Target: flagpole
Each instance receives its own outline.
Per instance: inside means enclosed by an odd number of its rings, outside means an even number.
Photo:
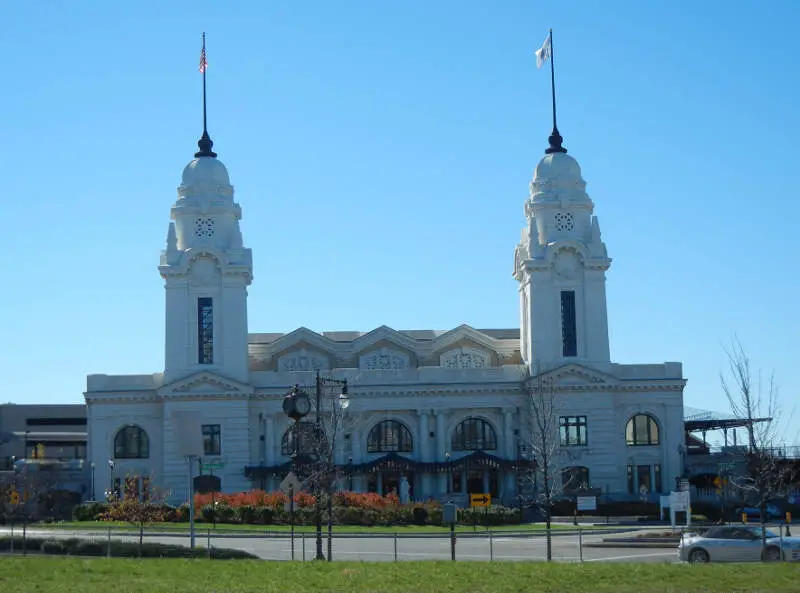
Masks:
[[[206,53],[205,32],[202,33],[202,46],[200,68],[202,74],[203,86],[203,133],[198,143],[199,151],[195,153],[195,157],[215,157],[218,155],[212,150],[213,142],[207,132],[207,110],[206,87],[206,74],[207,66]]]
[[[552,28],[549,32],[550,38],[550,52],[551,74],[551,85],[552,103],[553,125],[553,129],[557,132],[556,113],[556,99],[555,94],[554,71],[554,52],[553,41]],[[205,74],[204,76],[204,85],[205,83]]]
[[[566,153],[567,149],[562,146],[563,139],[560,134],[557,127],[556,110],[556,99],[554,73],[554,53],[552,29],[550,29],[549,34],[550,55],[549,56],[551,67],[551,86],[552,104],[553,126],[553,130],[548,139],[550,147],[545,150],[546,155],[557,152]]]
[[[205,66],[202,73],[203,77],[203,128],[204,134],[207,134],[207,120],[206,97],[206,72],[207,68]],[[206,43],[205,42],[205,32],[203,32],[202,37],[202,48],[203,56],[205,56]]]

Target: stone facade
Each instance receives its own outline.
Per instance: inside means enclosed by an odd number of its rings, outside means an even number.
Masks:
[[[290,422],[281,409],[283,395],[296,383],[312,391],[317,370],[327,378],[348,379],[350,402],[335,459],[345,471],[340,487],[387,492],[398,487],[401,475],[409,479],[414,499],[451,496],[464,503],[468,492],[486,492],[509,503],[518,499],[521,462],[531,459],[530,377],[543,376],[556,398],[556,478],[579,471],[582,485],[616,496],[652,496],[669,490],[682,469],[684,379],[680,363],[621,365],[610,360],[604,275],[610,264],[577,161],[563,153],[546,155],[536,168],[525,210],[527,224],[515,252],[514,277],[519,281],[520,327],[511,329],[475,329],[465,324],[449,331],[399,331],[383,326],[369,332],[316,333],[302,327],[288,334],[248,334],[247,287],[253,279],[251,251],[244,247],[239,225],[241,209],[234,199],[226,168],[215,157],[197,157],[184,171],[159,268],[166,290],[166,355],[164,372],[139,376],[90,375],[87,380],[89,455],[97,468],[95,498],[128,472],[145,473],[170,492],[174,501],[186,500],[188,488],[187,442],[203,440],[203,459],[222,463],[216,471],[223,490],[274,489],[285,474],[289,458],[280,446]]]

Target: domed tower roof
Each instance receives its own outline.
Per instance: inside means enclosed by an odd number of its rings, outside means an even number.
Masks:
[[[225,166],[221,161],[214,157],[200,156],[189,162],[183,170],[181,187],[188,189],[217,188],[230,186],[230,180],[228,172]]]
[[[553,152],[545,155],[535,168],[533,179],[531,183],[531,199],[537,201],[541,199],[554,198],[560,194],[568,194],[571,199],[588,199],[585,193],[586,183],[582,176],[581,168],[575,158],[563,152]]]

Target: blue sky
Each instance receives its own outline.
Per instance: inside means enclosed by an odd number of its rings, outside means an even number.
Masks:
[[[551,123],[548,70],[536,70],[534,52],[554,28],[559,125],[570,153],[580,161],[613,263],[607,279],[613,360],[624,363],[682,361],[687,379],[686,406],[723,411],[728,408],[719,384],[724,344],[737,334],[758,369],[775,374],[787,412],[800,387],[796,369],[798,323],[795,226],[800,216],[795,183],[800,114],[796,106],[799,5],[794,2],[536,2],[532,1],[282,2],[16,2],[0,6],[0,52],[4,57],[0,118],[3,219],[0,305],[5,313],[2,400],[16,402],[81,402],[86,373],[150,373],[163,369],[163,287],[156,269],[182,168],[192,157],[201,129],[201,77],[197,70],[201,31],[208,34],[209,132],[229,170],[244,212],[242,230],[256,262],[249,302],[250,331],[371,329],[383,324],[397,329],[518,326],[518,301],[512,266],[531,174],[545,147]]]

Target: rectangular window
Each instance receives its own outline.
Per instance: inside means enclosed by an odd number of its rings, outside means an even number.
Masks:
[[[60,418],[56,417],[50,418],[45,418],[35,417],[26,419],[26,425],[31,426],[87,426],[87,418]]]
[[[577,351],[576,305],[575,291],[561,291],[561,310],[562,332],[562,352],[564,357],[577,357]]]
[[[199,364],[213,364],[213,305],[212,298],[208,297],[202,297],[198,299],[198,344],[199,348],[198,359]]]
[[[204,453],[205,456],[217,456],[221,455],[221,430],[220,425],[216,424],[211,425],[202,425],[202,429]]]
[[[561,446],[583,446],[587,445],[587,416],[561,416],[559,420],[560,442]]]

